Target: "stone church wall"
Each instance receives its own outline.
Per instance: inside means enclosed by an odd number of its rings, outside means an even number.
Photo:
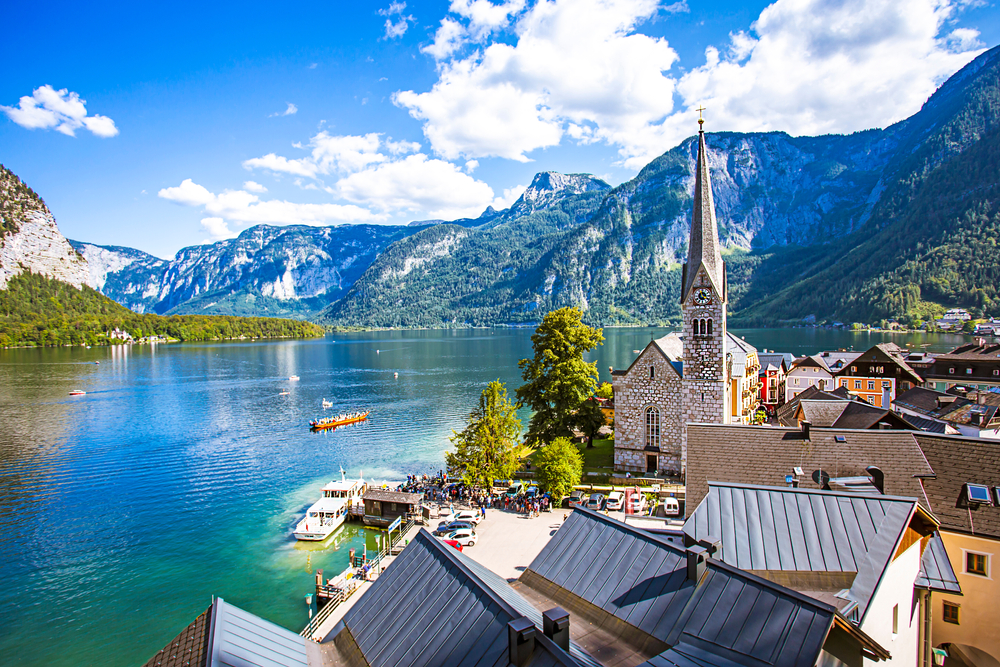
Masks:
[[[613,376],[615,403],[615,450],[614,463],[616,471],[646,472],[646,453],[645,409],[651,405],[658,408],[660,415],[660,452],[658,456],[658,470],[676,474],[681,472],[684,424],[681,416],[682,398],[681,378],[666,358],[655,345],[651,345],[640,355],[626,374]],[[654,378],[650,379],[650,366],[654,368]]]

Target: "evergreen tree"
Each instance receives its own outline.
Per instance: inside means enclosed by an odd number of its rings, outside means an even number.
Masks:
[[[519,403],[530,406],[534,413],[524,440],[529,444],[551,441],[558,437],[571,437],[577,412],[585,400],[594,394],[597,376],[596,362],[588,363],[583,360],[583,354],[593,349],[604,341],[602,330],[582,324],[581,311],[573,306],[549,312],[532,337],[534,357],[518,361],[525,383],[516,392]]]
[[[509,479],[518,468],[520,448],[518,442],[521,427],[521,423],[516,414],[516,407],[509,401],[504,384],[497,380],[490,383],[481,394],[477,408],[469,415],[468,424],[461,432],[454,432],[450,440],[455,446],[455,452],[448,452],[445,456],[449,476],[460,478],[467,484],[488,488],[492,486],[494,479]]]
[[[568,438],[560,437],[538,451],[534,457],[534,462],[537,469],[537,478],[540,487],[552,495],[553,503],[557,506],[561,499],[570,493],[575,485],[579,484],[582,477],[583,467],[583,460],[579,450]]]

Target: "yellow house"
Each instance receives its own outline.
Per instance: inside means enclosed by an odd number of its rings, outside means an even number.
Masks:
[[[970,437],[935,435],[919,432],[914,434],[935,476],[920,480],[932,511],[941,522],[940,531],[953,569],[961,585],[962,595],[939,593],[933,597],[932,636],[933,645],[956,644],[975,647],[1000,660],[1000,622],[997,618],[1000,584],[1000,553],[1000,442]]]

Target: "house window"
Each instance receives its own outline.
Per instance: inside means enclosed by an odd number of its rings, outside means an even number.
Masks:
[[[660,433],[659,412],[656,407],[650,406],[645,410],[646,436],[646,445],[659,448],[660,440]]]
[[[899,632],[899,607],[897,603],[892,610],[892,634],[894,638]]]
[[[651,379],[655,379],[655,367],[651,365],[649,368],[649,378]]]
[[[794,385],[799,386],[800,382],[798,377],[795,377],[794,380]]]
[[[953,374],[955,373],[955,369],[954,367],[950,367],[948,370],[949,374]]]
[[[994,369],[993,371],[993,375],[996,376],[1000,376],[1000,369]]]
[[[868,390],[874,390],[875,388],[875,383],[873,380],[869,380],[868,383]]]
[[[985,554],[970,552],[966,552],[966,573],[973,574],[986,577],[989,576],[988,569],[989,556]]]
[[[952,603],[948,601],[943,601],[943,618],[944,622],[956,624],[960,623],[959,617],[960,605]]]
[[[857,368],[856,366],[852,366],[851,368],[851,372],[857,372]]]
[[[971,367],[967,367],[969,368],[966,368],[966,374],[972,374],[973,370]]]
[[[841,386],[843,387],[847,387],[848,383],[848,381],[846,378],[842,378],[841,381]]]
[[[859,380],[855,380],[854,385],[855,390],[860,390],[861,388],[861,381]]]

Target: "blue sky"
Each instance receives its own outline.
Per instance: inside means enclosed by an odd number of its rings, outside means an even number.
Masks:
[[[256,224],[404,223],[419,219],[475,216],[488,205],[507,206],[539,170],[594,173],[615,185],[634,176],[644,164],[696,131],[694,107],[705,104],[708,131],[785,131],[799,136],[882,127],[913,114],[942,81],[1000,38],[1000,17],[994,3],[972,0],[712,2],[632,0],[456,0],[449,2],[304,3],[277,8],[273,3],[171,3],[168,7],[137,3],[46,3],[44,11],[25,3],[5,6],[5,24],[17,26],[0,44],[5,73],[0,82],[0,160],[45,198],[65,235],[82,241],[135,247],[166,258],[182,247],[225,238]]]

